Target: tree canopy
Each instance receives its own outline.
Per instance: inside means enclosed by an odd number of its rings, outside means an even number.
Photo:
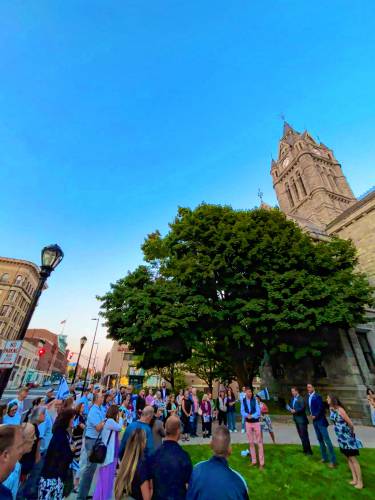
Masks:
[[[155,366],[162,367],[192,359],[205,361],[205,367],[218,367],[239,380],[241,384],[251,381],[259,366],[266,350],[271,357],[285,352],[294,360],[307,356],[320,356],[323,348],[328,349],[331,328],[347,328],[363,321],[365,305],[372,303],[372,290],[364,276],[354,270],[357,262],[355,249],[350,242],[337,239],[315,242],[277,209],[235,210],[231,207],[203,204],[194,209],[180,208],[166,235],[162,236],[158,231],[148,236],[142,247],[146,263],[113,285],[108,293],[100,298],[102,313],[106,320],[110,337],[131,346],[137,354],[143,354],[142,364],[146,369]]]

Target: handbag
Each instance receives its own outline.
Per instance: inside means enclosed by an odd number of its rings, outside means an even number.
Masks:
[[[104,463],[106,456],[108,444],[110,440],[113,431],[111,430],[106,444],[105,445],[101,439],[102,430],[100,433],[97,438],[93,447],[90,454],[89,459],[90,462],[100,464]]]
[[[203,413],[201,407],[198,407],[198,411],[197,412],[199,416],[202,416]]]

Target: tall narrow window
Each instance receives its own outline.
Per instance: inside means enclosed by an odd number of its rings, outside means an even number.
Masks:
[[[307,196],[307,192],[303,181],[301,177],[301,175],[298,171],[297,176],[297,181],[300,187],[301,191],[304,196]]]
[[[294,203],[292,195],[290,190],[289,185],[290,184],[286,183],[285,187],[288,199],[291,206],[294,207]]]
[[[21,285],[22,281],[22,277],[23,276],[19,275],[16,277],[15,284],[17,285]]]
[[[292,179],[292,186],[293,192],[295,195],[297,200],[301,199],[300,198],[298,190],[294,179]]]
[[[1,277],[0,278],[0,282],[5,283],[7,283],[9,280],[9,274],[7,273],[3,273]]]

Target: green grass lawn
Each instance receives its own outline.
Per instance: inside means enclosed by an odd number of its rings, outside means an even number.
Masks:
[[[246,449],[246,445],[235,444],[229,461],[230,466],[239,472],[247,482],[249,490],[249,496],[251,500],[296,499],[342,500],[356,498],[375,499],[375,449],[367,449],[361,450],[359,459],[363,474],[365,489],[356,491],[347,481],[351,480],[351,474],[347,465],[346,459],[337,448],[338,465],[336,469],[330,469],[324,464],[320,463],[320,455],[318,447],[313,447],[314,455],[310,457],[301,453],[301,447],[296,445],[265,445],[265,468],[262,472],[257,468],[249,467],[249,457],[241,457],[240,451]],[[211,457],[211,451],[208,445],[192,445],[184,447],[190,455],[194,464]]]

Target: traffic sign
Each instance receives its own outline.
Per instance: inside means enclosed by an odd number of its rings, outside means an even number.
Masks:
[[[22,345],[22,340],[18,340],[14,341],[6,341],[5,346],[3,350],[0,355],[0,369],[9,369],[13,367],[17,359],[20,350]]]

